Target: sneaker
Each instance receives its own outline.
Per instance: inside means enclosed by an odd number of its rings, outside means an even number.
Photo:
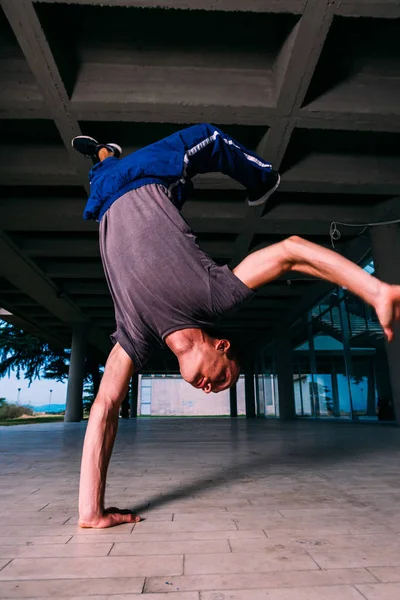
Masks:
[[[267,183],[267,188],[260,189],[250,193],[247,201],[250,206],[258,206],[264,204],[276,190],[280,184],[280,176],[278,172],[271,170],[271,179]]]
[[[98,158],[98,151],[104,147],[112,151],[115,157],[118,158],[122,155],[122,148],[118,145],[114,143],[100,144],[93,138],[89,136],[76,136],[72,141],[72,147],[80,153],[87,157],[92,158]]]

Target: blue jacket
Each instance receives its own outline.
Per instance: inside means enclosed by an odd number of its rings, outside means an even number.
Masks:
[[[122,159],[110,157],[95,165],[90,172],[91,193],[84,211],[84,218],[100,220],[112,203],[127,192],[150,183],[159,183],[169,188],[175,205],[181,210],[191,185],[191,178],[200,173],[220,172],[231,177],[247,188],[250,199],[256,200],[263,196],[266,188],[270,187],[268,181],[271,177],[272,166],[264,161],[214,126],[207,124],[199,124],[177,132],[157,142],[143,148]]]

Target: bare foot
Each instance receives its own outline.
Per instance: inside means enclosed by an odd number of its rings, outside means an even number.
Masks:
[[[400,286],[383,284],[383,286],[376,302],[375,309],[380,322],[389,342],[393,341],[394,333],[394,324],[400,322]]]
[[[140,521],[141,517],[136,515],[131,511],[126,509],[122,510],[115,507],[108,507],[102,516],[87,520],[78,519],[78,525],[82,528],[107,528],[126,523],[136,523]]]

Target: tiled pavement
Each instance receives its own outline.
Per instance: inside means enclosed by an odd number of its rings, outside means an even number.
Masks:
[[[121,600],[143,596],[148,600],[400,600],[400,429],[388,426],[301,422],[282,424],[278,422],[217,419],[168,419],[121,421],[115,452],[111,463],[107,499],[109,504],[138,509],[145,520],[135,526],[128,525],[106,530],[81,530],[76,526],[79,465],[85,424],[50,424],[0,428],[0,598]]]

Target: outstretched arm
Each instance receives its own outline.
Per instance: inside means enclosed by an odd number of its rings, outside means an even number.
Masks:
[[[335,252],[307,241],[296,236],[292,236],[286,240],[255,252],[246,257],[234,270],[235,275],[252,289],[256,289],[290,271],[297,271],[323,279],[348,289],[367,303],[373,306],[389,341],[393,338],[393,328],[394,322],[400,320],[400,286],[391,286],[370,275],[358,266]]]
[[[104,498],[107,470],[112,451],[117,430],[120,404],[126,395],[134,369],[132,361],[120,345],[116,344],[109,356],[98,394],[91,410],[83,450],[81,469],[79,500],[79,522],[80,527],[97,528],[105,528],[124,523],[132,523],[141,519],[127,510],[123,511],[113,508],[104,509]]]

